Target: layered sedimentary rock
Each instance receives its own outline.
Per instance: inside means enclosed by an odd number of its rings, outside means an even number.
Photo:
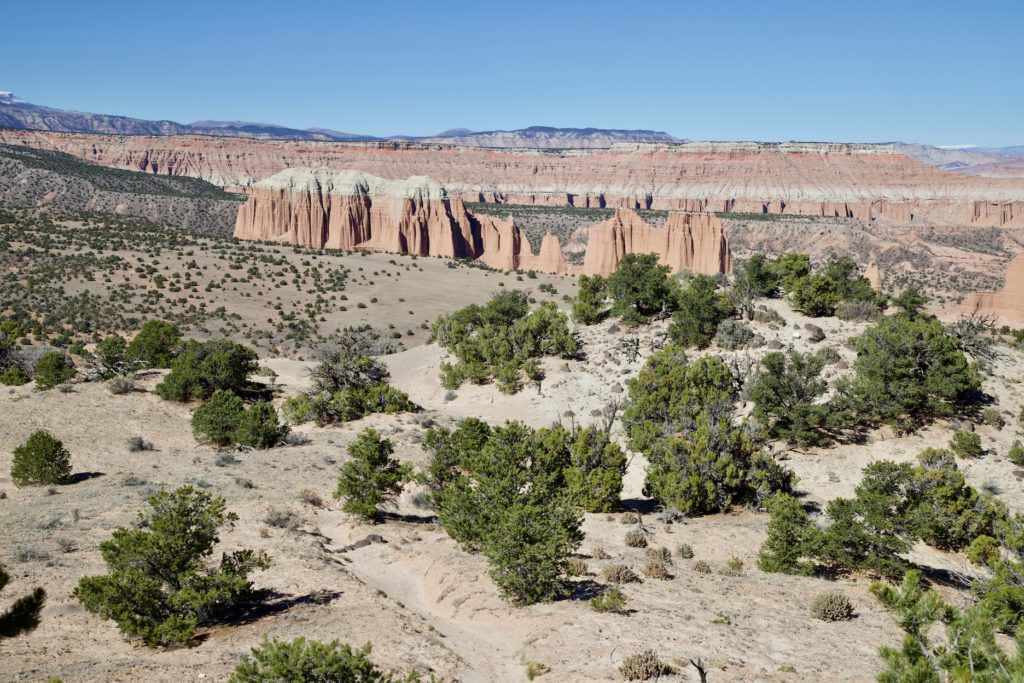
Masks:
[[[1002,289],[998,292],[975,293],[968,296],[961,307],[962,312],[970,314],[976,313],[984,315],[993,315],[1003,324],[1014,326],[1024,325],[1024,252],[1016,256],[1009,264],[1007,268],[1005,283]]]
[[[450,198],[444,187],[424,175],[397,181],[351,171],[292,169],[268,178],[253,187],[245,204],[239,209],[234,234],[239,239],[276,241],[316,248],[359,249],[420,255],[479,259],[492,268],[504,270],[531,270],[558,274],[572,272],[565,259],[558,237],[549,233],[542,238],[537,255],[512,218],[470,214],[459,197]],[[721,219],[709,214],[671,212],[663,228],[648,225],[631,209],[618,210],[613,218],[590,229],[582,273],[607,275],[615,270],[623,255],[630,253],[654,253],[674,271],[684,270],[712,274],[731,271],[731,255]]]
[[[259,183],[252,189],[248,201],[239,209],[234,235],[241,239],[280,241],[310,247],[348,250],[361,249],[435,256],[475,258],[479,255],[469,217],[460,198],[450,199],[438,183],[424,176],[395,181],[353,171],[294,169],[277,174]]]
[[[620,208],[612,218],[590,228],[587,247],[581,272],[589,275],[613,273],[624,255],[632,253],[652,253],[658,255],[660,264],[669,266],[673,271],[687,271],[706,274],[728,273],[732,268],[732,258],[724,226],[721,220],[712,214],[671,212],[664,226],[660,228],[649,225],[634,211]]]
[[[359,143],[263,140],[189,135],[169,136],[130,136],[0,130],[0,141],[67,152],[103,165],[162,174],[195,176],[228,188],[250,188],[269,176],[290,168],[308,167],[358,171],[394,180],[427,174],[446,187],[450,195],[470,201],[748,213],[772,213],[853,218],[905,224],[1024,226],[1024,179],[970,177],[950,173],[913,159],[888,145],[727,143],[619,144],[610,149],[555,151],[485,149],[452,145],[393,142]]]

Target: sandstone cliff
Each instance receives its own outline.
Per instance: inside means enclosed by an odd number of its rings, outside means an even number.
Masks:
[[[590,228],[587,247],[581,273],[606,275],[615,271],[623,256],[630,253],[655,253],[661,264],[669,266],[673,272],[685,270],[705,274],[728,273],[732,268],[732,258],[724,226],[721,220],[710,214],[671,212],[664,227],[656,228],[645,223],[635,211],[620,208],[611,219]]]
[[[444,185],[451,196],[471,201],[719,212],[762,213],[846,217],[903,224],[1024,226],[1024,179],[967,177],[942,171],[883,145],[724,143],[690,143],[674,145],[618,145],[610,149],[583,151],[496,150],[452,145],[393,142],[359,143],[267,140],[182,135],[172,137],[100,135],[0,129],[0,141],[63,151],[99,164],[166,175],[189,175],[229,188],[252,187],[261,180],[290,168],[321,167],[337,170],[356,170],[390,180],[427,175]]]
[[[429,256],[478,259],[492,268],[503,270],[529,270],[557,274],[573,272],[566,262],[558,236],[548,233],[542,238],[537,255],[512,218],[470,214],[459,197],[450,198],[445,188],[427,176],[390,180],[353,171],[290,169],[260,182],[250,191],[248,200],[238,211],[234,235],[240,239],[277,241],[309,247],[348,250],[362,249]],[[711,214],[671,212],[663,228],[648,225],[633,210],[621,209],[611,219],[590,228],[582,273],[607,275],[614,272],[623,255],[630,253],[654,253],[674,271],[685,270],[710,274],[730,272],[732,257],[722,221]]]
[[[1024,325],[1024,251],[1015,257],[1009,264],[1007,268],[1005,284],[1000,292],[977,293],[968,295],[961,307],[963,313],[971,314],[975,313],[995,316],[1001,324],[1016,326]]]

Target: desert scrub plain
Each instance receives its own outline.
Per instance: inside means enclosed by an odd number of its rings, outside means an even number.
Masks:
[[[110,333],[131,334],[147,319],[158,318],[175,324],[196,338],[226,337],[249,344],[267,354],[302,358],[328,341],[339,327],[369,325],[379,329],[389,349],[423,342],[429,335],[429,325],[438,314],[485,298],[501,288],[528,288],[538,301],[561,299],[575,292],[572,278],[520,273],[502,273],[459,261],[359,253],[331,253],[192,233],[138,219],[98,214],[73,214],[54,220],[49,212],[0,208],[0,316],[18,321],[31,345],[47,344],[70,349],[78,344],[89,344]]]
[[[0,392],[0,556],[9,575],[4,604],[41,586],[48,594],[36,629],[1,642],[0,676],[13,680],[225,680],[264,639],[373,643],[370,659],[383,670],[463,681],[699,680],[721,681],[864,680],[969,680],[1019,681],[1022,669],[1011,638],[1020,620],[1020,513],[1024,512],[1021,334],[972,319],[947,327],[933,318],[920,291],[874,292],[849,260],[835,257],[817,265],[797,254],[742,263],[733,278],[670,277],[647,257],[631,257],[609,278],[582,278],[573,305],[553,310],[511,290],[534,281],[408,257],[313,255],[253,244],[288,263],[346,259],[348,296],[360,264],[406,271],[438,265],[437,278],[476,277],[475,306],[436,301],[431,341],[373,358],[378,337],[348,330],[330,353],[302,359],[209,340],[217,334],[183,330],[191,344],[165,326],[105,330],[92,357],[73,356],[75,377],[56,359],[35,380]],[[227,572],[212,604],[168,581],[158,594],[179,596],[172,630],[159,609],[145,630],[101,618],[122,603],[96,589],[95,577],[125,580],[99,549],[121,527],[148,534],[132,526],[159,492],[221,497],[227,514],[215,552],[190,573]],[[9,473],[39,430],[60,441],[72,473],[48,484],[15,486]],[[31,321],[3,323],[12,365],[37,340]],[[931,623],[945,617],[957,647],[947,651],[945,628],[903,629],[900,624]],[[254,552],[217,570],[216,557],[244,550]],[[133,340],[123,351],[105,338],[117,330]],[[179,260],[201,258],[197,245],[184,245]],[[469,366],[453,383],[443,368]]]

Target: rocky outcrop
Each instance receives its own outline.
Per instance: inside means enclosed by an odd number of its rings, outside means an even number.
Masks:
[[[393,181],[353,171],[294,169],[278,174],[258,183],[238,213],[234,235],[240,239],[279,241],[310,247],[346,250],[362,249],[420,255],[473,258],[478,256],[470,219],[460,198],[450,199],[439,184],[425,176]]]
[[[532,270],[545,273],[560,274],[570,273],[570,269],[563,254],[560,240],[553,233],[547,233],[542,239],[538,253],[534,256],[529,242],[515,224],[513,219],[482,214],[471,216],[472,223],[477,227],[482,247],[479,259],[490,267],[501,270]]]
[[[729,273],[732,268],[732,258],[724,226],[721,220],[712,214],[671,212],[664,226],[660,228],[646,224],[637,213],[628,209],[619,209],[612,218],[589,229],[588,243],[581,272],[590,275],[606,275],[615,271],[623,256],[630,253],[655,253],[661,264],[669,266],[673,272],[686,271],[707,274]]]
[[[195,176],[226,188],[250,188],[263,179],[290,168],[322,168],[359,171],[392,180],[428,174],[462,200],[548,205],[844,217],[909,225],[1024,226],[1024,179],[959,176],[917,161],[887,145],[727,143],[621,144],[602,150],[494,150],[443,143],[387,142],[360,143],[269,140],[186,135],[173,136],[105,135],[0,129],[0,141],[63,151],[103,165],[160,174]]]
[[[498,270],[529,270],[557,274],[571,273],[557,236],[548,232],[542,239],[537,254],[513,219],[468,212],[460,198],[451,198],[443,186],[425,175],[396,181],[352,171],[293,169],[268,178],[253,187],[246,203],[239,209],[234,234],[239,239],[277,241],[309,247],[348,250],[360,249],[427,256],[477,259]],[[686,270],[710,274],[730,272],[732,258],[722,221],[710,214],[671,212],[663,228],[650,226],[633,210],[621,209],[611,219],[590,228],[582,273],[607,275],[614,272],[623,255],[630,253],[654,253],[674,271]]]
[[[968,295],[961,307],[961,312],[968,314],[978,314],[995,316],[1001,324],[1016,326],[1024,325],[1024,251],[1015,257],[1009,264],[1007,268],[1005,283],[1000,292],[977,293]]]

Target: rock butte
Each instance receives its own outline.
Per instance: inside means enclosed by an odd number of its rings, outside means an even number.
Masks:
[[[261,181],[251,188],[247,202],[239,209],[234,234],[239,239],[277,241],[309,247],[348,250],[360,249],[427,256],[478,259],[489,266],[500,270],[530,270],[559,274],[575,271],[567,264],[557,235],[546,233],[535,256],[514,219],[470,214],[460,197],[450,197],[441,185],[425,175],[395,181],[355,171],[290,169]],[[730,272],[733,263],[722,220],[710,214],[671,212],[663,228],[650,227],[633,211],[621,208],[612,218],[591,228],[581,273],[607,275],[614,271],[622,257],[629,253],[656,253],[662,263],[674,269],[711,274]]]
[[[264,140],[191,135],[169,136],[136,136],[65,133],[0,129],[0,141],[62,151],[107,166],[165,174],[195,176],[227,188],[253,188],[259,181],[290,168],[323,168],[358,171],[393,180],[429,175],[447,188],[449,195],[463,200],[527,204],[718,211],[846,217],[895,223],[1024,227],[1024,179],[970,177],[949,173],[899,153],[892,146],[818,143],[750,143],[618,144],[604,150],[505,150],[405,142],[363,143]]]
[[[1014,326],[1024,325],[1024,251],[1011,260],[1007,268],[1005,283],[1001,291],[997,292],[974,293],[967,296],[961,307],[962,312],[969,314],[993,315],[1003,324]]]

